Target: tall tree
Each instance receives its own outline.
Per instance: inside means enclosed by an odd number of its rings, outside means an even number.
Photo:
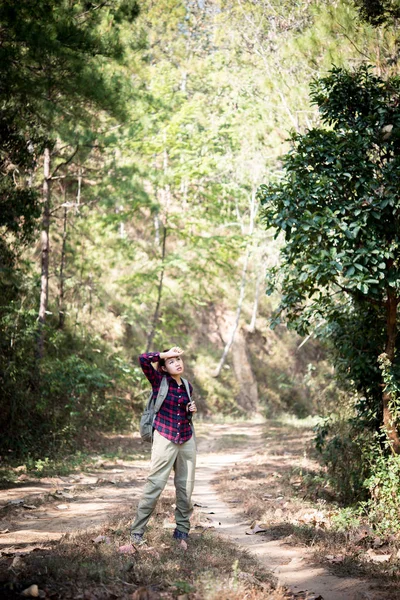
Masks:
[[[320,320],[327,320],[335,329],[349,311],[348,305],[360,308],[365,332],[365,317],[369,315],[369,351],[373,348],[376,371],[378,358],[384,352],[390,369],[399,371],[396,357],[398,310],[400,299],[400,267],[398,249],[400,243],[399,196],[400,168],[400,84],[397,78],[383,79],[375,75],[366,66],[354,71],[336,69],[327,77],[314,82],[311,94],[312,101],[319,106],[323,127],[314,128],[304,135],[296,134],[292,136],[292,150],[283,158],[284,170],[282,180],[275,184],[262,186],[260,192],[266,225],[284,233],[285,243],[282,252],[282,264],[279,270],[282,298],[277,314],[286,313],[290,321],[302,334],[312,330]],[[348,375],[355,380],[355,386],[371,400],[380,395],[380,404],[372,406],[374,417],[378,416],[385,427],[393,451],[400,452],[400,446],[397,397],[387,378],[374,388],[375,378],[374,372],[367,373],[359,366],[358,378],[354,367]],[[348,345],[336,350],[349,366],[356,349]],[[351,310],[352,319],[357,322],[357,311]],[[359,361],[366,360],[360,353]]]

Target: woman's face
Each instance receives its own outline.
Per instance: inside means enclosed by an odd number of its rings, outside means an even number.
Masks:
[[[165,360],[165,367],[163,367],[164,370],[172,376],[175,376],[183,374],[184,370],[184,364],[182,359],[180,355],[176,357],[172,357]]]

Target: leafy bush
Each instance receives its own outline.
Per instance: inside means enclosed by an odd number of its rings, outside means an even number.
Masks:
[[[69,331],[49,330],[47,336],[46,357],[39,361],[35,353],[37,324],[35,311],[24,311],[11,304],[3,312],[0,322],[3,331],[0,356],[0,386],[2,390],[0,401],[0,426],[3,433],[0,439],[0,453],[3,459],[26,457],[42,459],[45,454],[51,456],[63,448],[72,450],[80,447],[83,439],[93,431],[127,430],[131,424],[133,416],[139,414],[142,403],[142,380],[140,369],[131,365],[100,340],[89,336],[79,338]]]
[[[335,419],[331,418],[326,419],[315,427],[316,435],[316,448],[320,452],[322,460],[326,467],[329,481],[336,492],[339,500],[345,505],[366,499],[367,493],[364,483],[371,472],[370,462],[366,453],[373,441],[373,433],[367,430],[360,430],[352,419],[345,417],[339,417]]]
[[[364,485],[369,492],[370,498],[363,506],[369,520],[376,530],[379,535],[384,535],[389,532],[394,533],[400,532],[400,456],[396,455],[386,456],[381,447],[376,447],[376,455],[371,470],[372,474],[369,478],[365,480]]]

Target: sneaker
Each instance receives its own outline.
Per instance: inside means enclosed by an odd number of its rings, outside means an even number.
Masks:
[[[187,541],[189,536],[190,535],[186,532],[183,532],[177,529],[175,529],[172,537],[178,540],[183,540]]]
[[[142,533],[135,533],[131,532],[130,537],[131,544],[136,545],[134,546],[139,546],[145,543],[145,541]]]

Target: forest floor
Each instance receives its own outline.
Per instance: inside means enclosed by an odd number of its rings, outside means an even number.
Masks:
[[[16,483],[0,491],[0,598],[8,598],[35,597],[60,599],[101,600],[116,598],[138,600],[168,599],[189,600],[243,600],[280,599],[361,600],[398,600],[398,561],[393,549],[382,543],[379,548],[370,531],[359,527],[342,532],[333,526],[334,509],[319,473],[319,465],[308,456],[311,430],[277,422],[260,423],[200,424],[198,428],[199,458],[194,499],[196,504],[191,537],[187,550],[171,539],[174,522],[172,480],[163,495],[148,531],[147,544],[125,555],[117,550],[128,542],[128,527],[147,474],[149,451],[136,436],[115,436],[101,440],[102,453],[93,454],[92,463],[82,471],[61,477],[34,478],[27,473],[21,472]]]

